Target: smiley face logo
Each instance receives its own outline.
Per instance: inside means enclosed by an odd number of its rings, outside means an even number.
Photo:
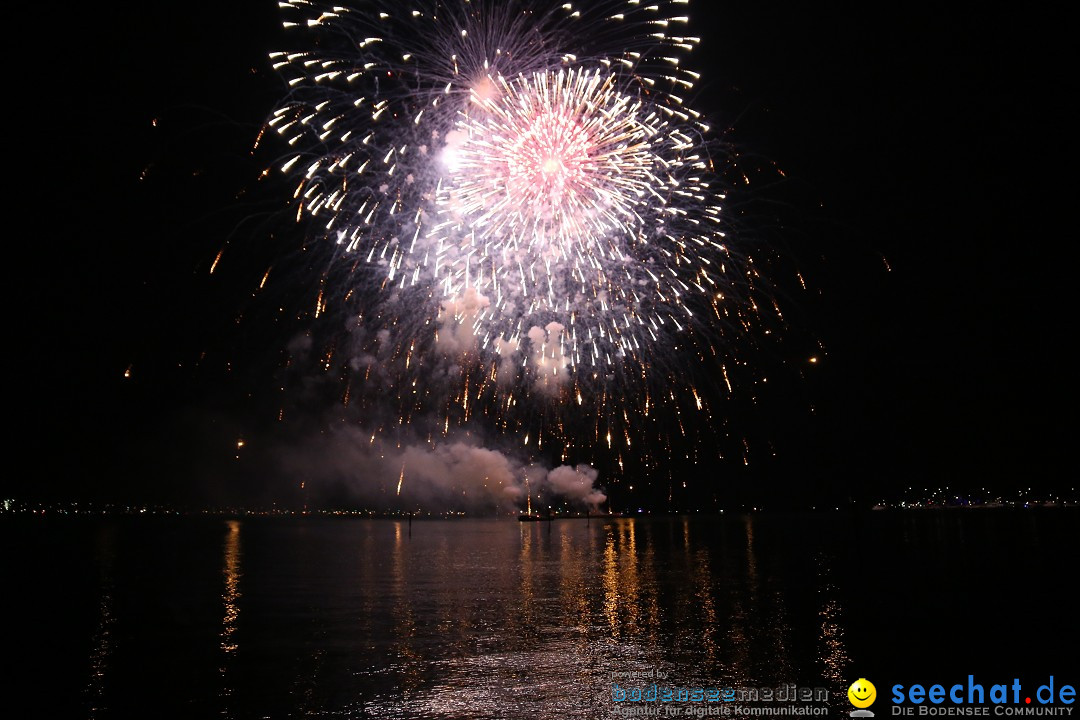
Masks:
[[[849,687],[848,696],[851,703],[857,708],[866,708],[873,704],[876,698],[876,688],[872,683],[864,678],[860,678]]]

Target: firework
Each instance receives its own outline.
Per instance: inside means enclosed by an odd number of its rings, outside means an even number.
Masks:
[[[658,407],[673,408],[682,433],[681,407],[711,413],[680,357],[706,360],[726,379],[724,333],[747,325],[754,312],[752,266],[733,257],[725,242],[723,202],[706,137],[710,128],[682,102],[699,77],[679,64],[699,40],[687,34],[687,2],[569,4],[547,9],[537,2],[368,3],[362,11],[295,1],[281,3],[286,24],[307,48],[270,56],[288,86],[287,97],[266,124],[290,148],[277,167],[295,180],[295,217],[335,252],[313,313],[347,318],[347,341],[332,339],[322,361],[328,369],[339,348],[346,403],[358,403],[381,431],[427,423],[442,433],[481,421],[527,446],[554,445],[565,460],[575,446],[607,446],[621,458],[637,436],[655,431]]]

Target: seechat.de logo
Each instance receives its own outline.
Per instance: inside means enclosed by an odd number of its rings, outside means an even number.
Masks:
[[[864,678],[859,678],[848,688],[848,698],[852,705],[858,709],[848,713],[852,718],[859,718],[874,717],[874,713],[866,709],[873,704],[876,698],[876,688],[871,682]]]
[[[919,683],[909,685],[897,684],[892,686],[892,716],[899,716],[1035,716],[1052,716],[1071,715],[1076,698],[1076,687],[1063,683],[1052,675],[1032,692],[1030,683],[1025,687],[1018,678],[1012,678],[1011,682],[986,683],[978,681],[973,674],[968,674],[966,682],[938,683],[929,686]]]

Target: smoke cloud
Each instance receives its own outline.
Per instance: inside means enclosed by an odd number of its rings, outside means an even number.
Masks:
[[[552,492],[559,496],[575,499],[591,508],[595,507],[607,499],[605,494],[594,487],[598,476],[598,470],[587,465],[577,465],[576,467],[560,466],[548,473],[546,480],[548,486]]]
[[[438,321],[439,327],[438,346],[445,354],[463,354],[477,352],[478,338],[475,331],[475,323],[479,314],[490,305],[490,300],[472,287],[468,287],[461,296],[449,299],[442,303]]]
[[[598,471],[589,465],[560,466],[550,470],[538,464],[525,462],[511,455],[461,439],[432,444],[418,442],[397,448],[381,446],[381,440],[358,428],[346,428],[323,432],[316,440],[281,451],[280,465],[290,476],[302,479],[314,493],[323,489],[340,494],[371,509],[386,510],[420,509],[431,512],[467,511],[477,513],[507,514],[520,511],[530,498],[536,505],[563,502],[576,509],[594,510],[608,498],[597,484]]]
[[[562,324],[552,321],[543,328],[534,325],[528,332],[530,343],[529,362],[532,368],[534,389],[545,394],[555,396],[561,393],[569,378],[568,366],[569,359],[564,353],[563,333],[565,328]]]

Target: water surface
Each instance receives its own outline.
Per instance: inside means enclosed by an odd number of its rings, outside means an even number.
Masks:
[[[1075,518],[1068,512],[948,511],[943,512],[635,518],[521,523],[510,520],[413,521],[328,518],[17,518],[0,521],[9,594],[17,601],[9,618],[33,637],[23,668],[39,705],[77,717],[615,718],[612,672],[659,671],[670,685],[693,687],[774,687],[789,683],[829,690],[830,717],[847,716],[846,687],[857,677],[943,682],[975,674],[1075,674],[1078,630],[1071,584],[1080,555]]]

